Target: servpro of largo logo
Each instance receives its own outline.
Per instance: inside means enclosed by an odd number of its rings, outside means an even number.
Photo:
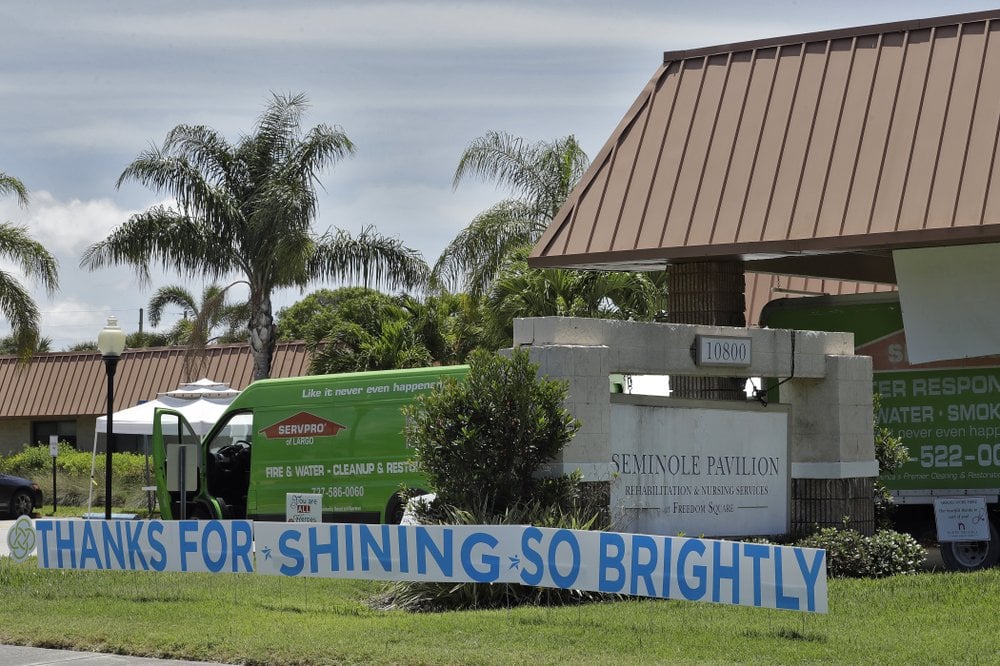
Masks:
[[[335,436],[347,427],[333,421],[315,415],[308,412],[301,412],[260,430],[260,434],[269,439],[291,439]]]

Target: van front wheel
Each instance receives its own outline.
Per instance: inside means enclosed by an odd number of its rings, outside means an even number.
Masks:
[[[420,489],[414,489],[405,493],[398,491],[393,494],[386,506],[384,522],[388,524],[400,524],[403,518],[409,498],[416,497],[427,494],[427,491]]]
[[[399,524],[402,520],[407,500],[405,496],[400,492],[396,492],[392,496],[386,506],[384,517],[384,522],[388,524]]]

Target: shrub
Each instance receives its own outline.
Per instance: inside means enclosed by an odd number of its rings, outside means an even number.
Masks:
[[[508,508],[526,500],[537,499],[546,504],[559,503],[559,496],[575,490],[564,481],[536,478],[535,474],[541,465],[555,458],[578,430],[580,424],[561,406],[567,390],[564,383],[537,377],[537,365],[530,363],[527,352],[517,349],[509,359],[483,351],[474,352],[470,357],[470,370],[465,380],[446,379],[440,388],[423,396],[404,410],[407,418],[406,436],[415,449],[415,456],[438,498],[438,504],[480,512],[483,518],[504,514]]]
[[[873,397],[873,405],[874,421],[873,425],[875,456],[879,466],[880,478],[876,479],[874,486],[874,497],[877,523],[887,525],[889,514],[894,506],[892,495],[881,479],[882,475],[893,473],[908,462],[910,455],[907,447],[901,438],[893,435],[891,430],[881,424],[878,418],[880,406],[880,396],[877,392]]]
[[[0,458],[0,472],[29,478],[51,469],[52,461],[48,446],[35,446],[25,445],[22,450],[16,453]],[[69,447],[69,444],[60,444],[60,454],[64,452],[63,446]]]
[[[827,570],[830,577],[876,578],[895,575],[916,573],[925,557],[925,549],[910,535],[886,529],[880,530],[870,537],[866,537],[855,529],[822,528],[813,535],[797,541],[794,545],[802,547],[826,549],[827,553]]]
[[[94,459],[91,451],[79,451],[66,442],[61,442],[56,460],[58,504],[84,506],[89,496],[95,505],[102,505],[104,501],[105,456],[102,452]],[[144,455],[130,453],[115,453],[112,457],[113,505],[133,510],[147,507],[146,493],[140,489],[146,484],[146,460]],[[21,451],[0,458],[0,472],[28,478],[43,484],[51,480],[52,460],[48,446],[26,445]],[[46,502],[51,503],[51,485],[47,488],[43,485]],[[93,468],[94,482],[90,481]]]
[[[510,524],[573,529],[588,529],[607,526],[606,496],[602,507],[600,494],[582,485],[579,473],[544,479],[536,476],[540,466],[556,457],[579,428],[579,423],[561,406],[566,393],[566,384],[537,377],[537,366],[530,362],[526,351],[516,350],[509,359],[480,351],[470,355],[470,370],[464,381],[448,380],[406,410],[408,441],[415,446],[415,456],[437,496],[434,501],[416,511],[421,522],[443,524]],[[409,582],[395,584],[378,601],[379,605],[416,610],[446,610],[499,607],[530,603],[562,604],[607,596],[589,593],[506,584],[434,584]]]

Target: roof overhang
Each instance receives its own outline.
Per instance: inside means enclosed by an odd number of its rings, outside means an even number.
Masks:
[[[664,62],[636,100],[530,255],[530,266],[623,270],[660,270],[670,263],[724,259],[744,260],[749,271],[894,284],[893,249],[1000,242],[1000,166],[995,159],[1000,139],[1000,10],[768,39],[664,54]]]

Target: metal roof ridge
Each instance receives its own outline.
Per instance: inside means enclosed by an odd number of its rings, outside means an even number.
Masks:
[[[85,358],[100,357],[100,352],[96,349],[88,350],[35,352],[28,363],[38,360],[72,357],[80,357]],[[168,352],[181,353],[188,351],[188,347],[184,345],[165,345],[156,347],[149,347],[127,348],[123,351],[123,355],[136,355]],[[209,350],[225,350],[237,348],[249,348],[249,342],[213,344],[206,345],[204,349]],[[304,347],[307,343],[303,340],[280,341],[280,340],[275,342],[276,348],[289,348]],[[0,361],[9,360],[18,358],[17,354],[0,354]]]
[[[938,27],[983,21],[1000,18],[1000,8],[966,13],[874,24],[845,28],[839,28],[781,36],[689,49],[665,51],[662,58],[664,64],[693,58],[770,48],[850,37],[854,37]]]

